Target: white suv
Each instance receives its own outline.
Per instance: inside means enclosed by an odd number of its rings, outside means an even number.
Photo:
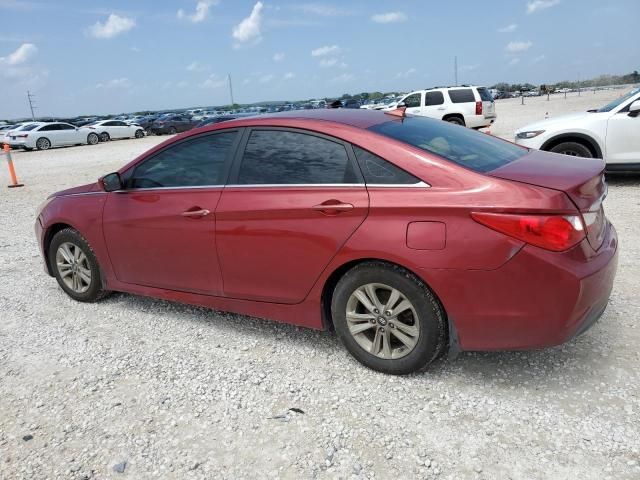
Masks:
[[[574,156],[603,158],[606,162],[608,172],[640,171],[640,87],[634,89],[600,109],[552,118],[528,125],[516,131],[515,142],[526,147]]]
[[[419,115],[443,120],[476,129],[486,127],[495,122],[496,118],[494,99],[485,87],[463,85],[459,87],[439,87],[411,92],[400,99],[397,103],[390,106],[386,110],[390,110],[396,108],[398,104],[404,103],[407,114]]]

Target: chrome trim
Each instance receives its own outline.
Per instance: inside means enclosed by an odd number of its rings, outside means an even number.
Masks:
[[[292,188],[302,188],[300,187],[308,188],[312,187],[323,188],[329,187],[336,188],[342,187],[346,188],[361,187],[365,187],[365,183],[353,183],[347,184],[348,183],[333,184],[328,183],[324,184],[317,183],[319,184],[234,184],[226,185],[225,188],[272,188],[274,187],[279,188],[283,188],[287,187]]]
[[[367,187],[378,188],[430,188],[431,185],[423,181],[413,184],[367,184]]]
[[[224,185],[205,185],[201,186],[183,186],[161,187],[155,187],[135,188],[119,190],[114,191],[113,193],[120,192],[120,193],[125,192],[154,191],[157,190],[177,190],[190,189],[188,190],[197,189],[224,188]]]

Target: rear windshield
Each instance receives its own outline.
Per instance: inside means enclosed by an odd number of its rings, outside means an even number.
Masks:
[[[485,88],[477,88],[478,92],[482,101],[494,101],[493,97],[489,91]]]
[[[29,124],[22,127],[18,130],[26,131],[30,131],[39,126],[40,126],[40,124],[34,123],[33,124]]]
[[[454,125],[444,121],[414,116],[408,116],[403,119],[390,121],[369,127],[369,130],[390,138],[406,143],[430,153],[435,154],[464,167],[479,172],[486,172],[491,171],[522,157],[528,153],[527,149],[465,127]]]

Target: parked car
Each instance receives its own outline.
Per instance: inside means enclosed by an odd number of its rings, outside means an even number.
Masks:
[[[147,129],[147,130],[156,135],[167,134],[173,135],[179,133],[187,131],[193,128],[196,122],[194,122],[188,117],[181,115],[167,115],[169,116],[157,118]]]
[[[105,120],[96,122],[85,127],[94,131],[98,134],[100,141],[105,142],[113,139],[136,138],[141,138],[144,136],[144,132],[141,126],[137,125],[131,125],[125,121],[117,120]]]
[[[494,123],[497,117],[493,98],[485,87],[471,86],[464,86],[460,87],[441,87],[411,92],[403,97],[395,104],[386,108],[393,109],[399,104],[404,103],[407,113],[439,119],[472,128],[481,128],[486,127]]]
[[[4,144],[4,140],[6,133],[19,127],[21,125],[17,124],[3,124],[0,128],[0,146]]]
[[[551,118],[525,126],[516,131],[515,142],[526,147],[573,156],[591,158],[600,158],[605,159],[608,171],[640,171],[640,88],[636,88],[599,109]],[[559,157],[556,161],[564,161]]]
[[[94,145],[98,143],[99,139],[97,134],[89,129],[77,127],[68,123],[58,122],[35,122],[27,125],[15,130],[9,132],[5,138],[5,143],[7,143],[13,148],[21,148],[25,150],[47,150],[54,147],[85,144]]]
[[[585,331],[601,316],[607,304],[616,272],[617,237],[601,206],[606,194],[603,160],[567,158],[563,163],[547,152],[531,151],[497,138],[433,119],[356,109],[317,109],[238,119],[220,123],[165,141],[125,166],[93,183],[52,194],[37,215],[36,232],[47,270],[71,298],[85,302],[97,301],[111,291],[129,292],[282,321],[318,329],[334,328],[347,349],[363,364],[385,373],[404,374],[423,368],[446,350],[492,350],[538,348],[560,344]]]

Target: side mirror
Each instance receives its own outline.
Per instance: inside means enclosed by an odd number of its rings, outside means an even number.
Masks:
[[[631,117],[637,117],[640,113],[640,100],[636,100],[630,105],[629,110],[629,114],[627,114]]]
[[[103,188],[107,192],[111,192],[123,189],[123,185],[122,180],[118,172],[114,172],[106,175],[99,180]]]

